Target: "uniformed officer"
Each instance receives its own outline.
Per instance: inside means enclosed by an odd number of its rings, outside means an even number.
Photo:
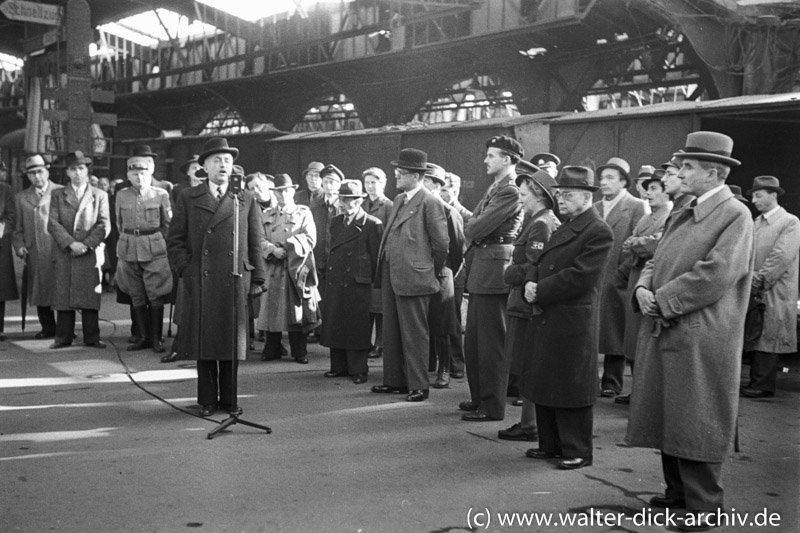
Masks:
[[[164,307],[165,299],[172,291],[172,275],[167,257],[165,238],[172,215],[169,196],[165,190],[152,186],[154,165],[151,157],[134,156],[128,159],[127,176],[132,185],[118,193],[116,201],[116,222],[120,235],[117,247],[117,254],[119,259],[117,281],[123,291],[131,296],[135,314],[140,325],[141,338],[127,347],[129,351],[152,348],[155,353],[165,352],[162,339]]]

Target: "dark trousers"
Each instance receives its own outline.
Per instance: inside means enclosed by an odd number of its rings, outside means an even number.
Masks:
[[[56,322],[55,313],[50,306],[37,306],[37,315],[42,328],[43,335],[48,337],[55,335],[56,327]]]
[[[479,409],[490,417],[498,419],[504,418],[506,396],[510,361],[506,356],[505,347],[507,294],[470,294],[467,317],[467,325],[464,344],[467,376],[472,401],[480,404]]]
[[[368,360],[369,350],[350,350],[335,348],[330,348],[331,366],[331,371],[342,374],[347,374],[353,376],[360,374],[368,375]]]
[[[428,313],[431,295],[415,296],[405,296],[395,295],[389,281],[388,265],[384,265],[382,297],[383,300],[384,385],[394,387],[408,388],[412,390],[423,390],[429,388],[428,370],[430,345],[429,340]]]
[[[4,326],[5,310],[6,304],[5,306],[5,301],[0,301],[0,333],[4,332]]]
[[[589,459],[593,457],[592,439],[593,425],[593,406],[578,408],[558,408],[543,406],[536,403],[535,407],[539,436],[539,448],[547,452],[560,455],[564,458],[580,458]]]
[[[57,313],[57,318],[55,332],[55,341],[59,343],[71,344],[75,335],[76,312],[73,310],[62,311],[61,309]],[[82,321],[83,342],[87,345],[94,344],[100,340],[99,321],[99,314],[98,310],[92,309],[81,309]]]
[[[624,355],[608,354],[604,354],[603,373],[601,380],[601,390],[605,390],[609,389],[618,394],[623,390],[623,379],[626,359]]]
[[[202,405],[217,406],[223,409],[229,409],[237,406],[237,379],[238,361],[222,360],[197,360],[197,371],[198,375],[197,388],[198,403]]]
[[[450,371],[465,372],[465,360],[463,342],[463,324],[461,311],[462,307],[464,288],[455,286],[454,289],[454,300],[456,308],[457,328],[457,332],[448,336],[450,347]]]
[[[747,387],[759,390],[774,393],[776,389],[777,378],[779,363],[779,354],[756,351],[752,353],[752,359],[750,367],[750,381]]]
[[[720,484],[722,463],[709,463],[696,461],[675,457],[667,454],[662,450],[661,454],[662,462],[662,468],[666,485],[665,496],[672,498],[685,500],[687,511],[704,512],[713,512],[723,507],[723,490]]]
[[[300,331],[289,331],[288,334],[290,345],[290,350],[292,358],[299,358],[307,356],[307,335]],[[265,337],[265,343],[263,353],[271,358],[281,358],[281,344],[282,332],[273,332],[267,331]]]

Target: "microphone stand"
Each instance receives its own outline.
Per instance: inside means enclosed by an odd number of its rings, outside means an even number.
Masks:
[[[208,433],[207,439],[212,439],[218,434],[234,424],[240,424],[263,430],[269,435],[273,430],[265,425],[260,425],[240,418],[240,411],[238,405],[237,374],[237,369],[239,345],[238,339],[239,297],[239,287],[242,277],[239,267],[239,203],[242,192],[242,176],[231,176],[230,191],[233,203],[233,252],[231,277],[233,281],[233,308],[232,312],[233,326],[231,357],[231,391],[236,391],[235,397],[236,403],[231,409],[230,417],[221,422],[219,426]]]

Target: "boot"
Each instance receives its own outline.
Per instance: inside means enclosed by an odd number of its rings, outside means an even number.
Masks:
[[[134,310],[140,335],[140,339],[127,347],[127,351],[136,351],[152,347],[152,334],[151,329],[150,314],[147,306],[134,307]]]
[[[157,305],[151,305],[150,312],[152,340],[152,348],[154,353],[162,353],[166,351],[163,343],[163,329],[164,307],[163,305]]]
[[[440,362],[436,381],[434,382],[433,387],[439,389],[444,388],[448,388],[450,380],[449,371],[449,363],[445,362]]]

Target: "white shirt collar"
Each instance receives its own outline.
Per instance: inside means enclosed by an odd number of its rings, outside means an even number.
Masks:
[[[608,201],[604,199],[602,200],[603,206],[603,216],[605,220],[609,214],[613,209],[622,199],[626,195],[630,194],[626,189],[622,189],[618,195],[613,199]]]
[[[697,198],[697,205],[707,200],[726,186],[723,182],[722,184],[708,191]]]
[[[82,198],[85,193],[88,186],[88,183],[86,183],[77,188],[72,184],[70,184],[70,185],[78,198]]]
[[[777,204],[774,208],[767,212],[761,215],[763,219],[767,220],[769,219],[777,213],[781,206]]]
[[[209,181],[209,186],[212,194],[215,198],[219,197],[219,191],[221,190],[223,194],[226,192],[226,187],[223,185],[219,185]]]

